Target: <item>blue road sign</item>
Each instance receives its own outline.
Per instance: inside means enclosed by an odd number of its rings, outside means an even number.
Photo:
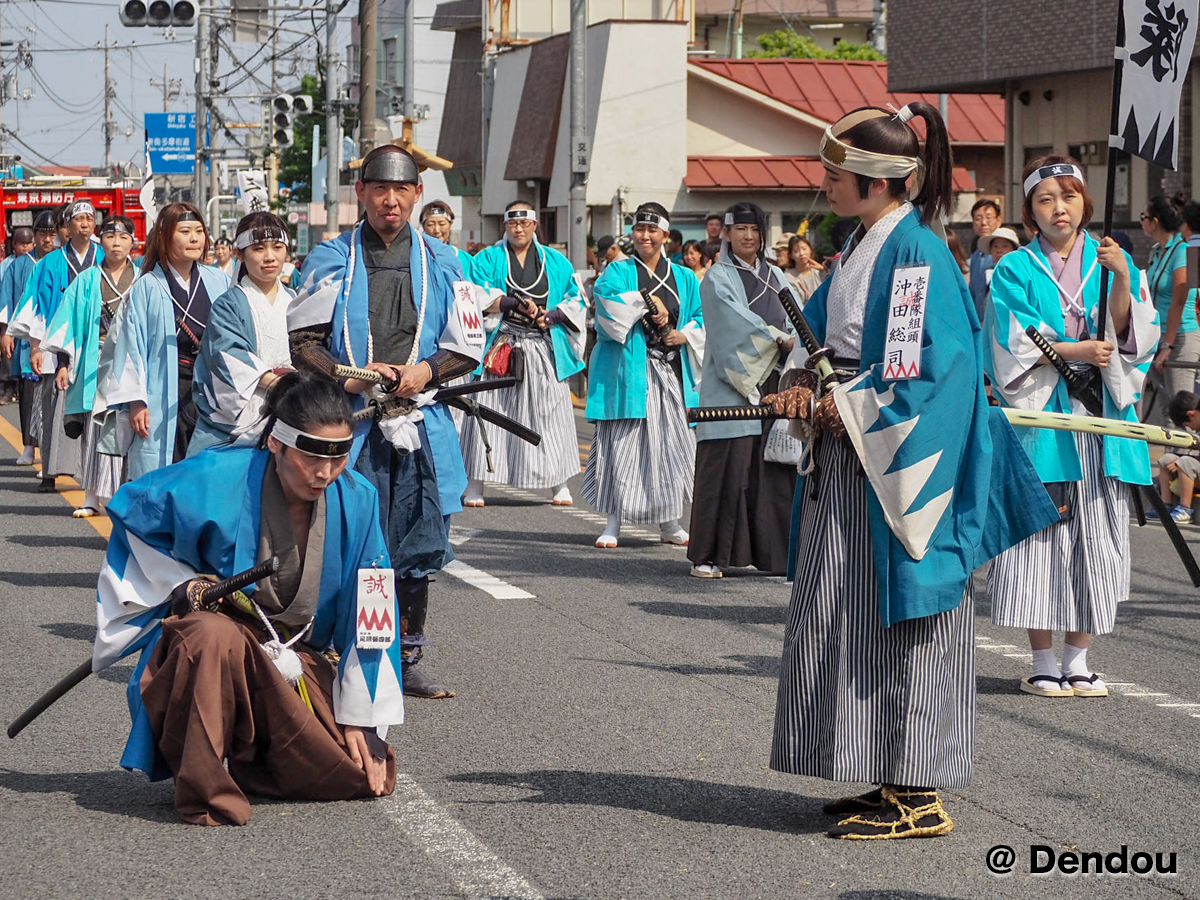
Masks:
[[[147,148],[150,154],[152,170],[155,174],[185,174],[194,172],[196,163],[195,142],[196,113],[144,113],[144,122],[147,139]]]

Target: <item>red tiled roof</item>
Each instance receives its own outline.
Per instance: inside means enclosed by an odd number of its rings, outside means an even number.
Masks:
[[[784,157],[778,156],[744,157],[689,157],[684,182],[690,191],[741,190],[775,191],[818,190],[824,173],[823,165],[818,157]],[[956,192],[975,192],[976,185],[966,168],[955,166],[953,170],[953,185]]]
[[[832,123],[854,109],[864,106],[886,107],[889,102],[898,108],[911,101],[922,100],[937,107],[938,94],[890,93],[887,88],[888,71],[886,62],[794,59],[692,59],[691,64],[765,95],[825,122]],[[1005,137],[1005,106],[1003,98],[993,94],[949,94],[948,125],[951,143],[982,143],[1003,144]],[[922,124],[918,118],[918,134]]]

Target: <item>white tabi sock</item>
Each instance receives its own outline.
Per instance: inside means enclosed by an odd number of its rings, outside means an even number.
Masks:
[[[1062,674],[1066,677],[1080,675],[1086,676],[1091,674],[1087,664],[1087,648],[1080,648],[1064,642],[1062,665]]]
[[[556,488],[552,496],[552,502],[559,503],[572,501],[572,497],[568,485],[565,483]]]
[[[99,512],[101,508],[100,503],[95,493],[89,490],[90,491],[85,491],[85,497],[84,502],[81,508],[90,508]]]
[[[468,482],[467,488],[462,499],[464,503],[476,503],[483,500],[483,481],[471,479]]]
[[[1060,669],[1056,659],[1054,649],[1032,650],[1033,658],[1031,680],[1035,679],[1039,676],[1050,676],[1056,679],[1060,676]]]

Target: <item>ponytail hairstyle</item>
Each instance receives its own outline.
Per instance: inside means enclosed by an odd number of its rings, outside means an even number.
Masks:
[[[277,419],[300,431],[310,432],[321,427],[343,425],[351,431],[353,411],[346,393],[337,382],[325,376],[306,370],[286,373],[270,387],[261,412],[266,424],[259,444],[260,448],[267,448],[267,439]]]
[[[924,179],[912,202],[921,208],[922,220],[927,224],[950,211],[953,200],[952,173],[952,156],[945,123],[937,109],[924,101],[913,101],[903,108],[924,121],[926,137],[923,150],[916,131],[900,115],[879,111],[886,114],[865,119],[843,132],[834,131],[840,140],[858,149],[888,155],[920,158],[924,165]],[[888,193],[895,198],[905,198],[907,178],[887,178]],[[874,178],[856,173],[860,197],[865,197]],[[863,107],[847,115],[871,108]]]
[[[1177,231],[1183,220],[1181,209],[1182,203],[1178,203],[1162,195],[1154,196],[1148,203],[1147,209],[1151,217],[1157,219],[1164,230],[1171,232]]]

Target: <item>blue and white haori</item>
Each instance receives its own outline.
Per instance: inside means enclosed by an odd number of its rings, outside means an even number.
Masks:
[[[631,258],[610,263],[594,284],[597,342],[589,361],[587,415],[590,420],[613,419],[637,419],[645,417],[647,378],[646,369],[647,347],[645,333],[640,324],[646,312],[644,300],[638,290],[638,262]],[[671,270],[679,292],[678,330],[687,340],[679,349],[684,362],[682,368],[684,406],[691,408],[699,405],[699,387],[704,364],[706,325],[701,307],[699,282],[690,270],[672,262]]]
[[[220,443],[255,444],[264,426],[260,412],[267,392],[259,385],[263,375],[274,369],[291,365],[286,311],[295,295],[279,281],[273,302],[247,277],[232,287],[213,302],[194,368],[193,397],[199,417],[187,451],[189,456]]]
[[[796,481],[796,523],[793,528],[793,591],[787,618],[770,766],[775,770],[836,780],[938,788],[961,787],[971,778],[974,725],[974,645],[970,585],[975,567],[1058,517],[1004,415],[989,407],[983,384],[981,331],[971,298],[952,254],[906,202],[849,241],[831,278],[818,288],[803,310],[819,342],[834,346],[839,356],[859,359],[858,376],[832,390],[849,442],[823,432],[812,445],[815,472]],[[895,288],[911,273],[922,278],[923,320],[915,331],[920,363],[903,378],[888,373]],[[788,364],[802,364],[806,356],[798,344]]]
[[[1071,297],[1060,287],[1038,240],[1002,257],[993,270],[986,369],[1003,404],[1019,409],[1063,413],[1084,413],[1083,407],[1069,397],[1066,385],[1053,366],[1037,364],[1042,355],[1025,332],[1033,325],[1050,344],[1074,340],[1067,336],[1064,306],[1073,303],[1084,311],[1089,339],[1096,339],[1101,266],[1097,263],[1097,242],[1084,230],[1077,239],[1083,241],[1079,290]],[[1129,333],[1100,373],[1105,417],[1137,422],[1135,407],[1157,348],[1161,324],[1138,268],[1126,256],[1130,277],[1131,313]],[[1020,440],[1044,482],[1077,481],[1083,476],[1073,434],[1031,427],[1021,431]],[[1150,484],[1148,446],[1142,441],[1108,437],[1103,439],[1104,474],[1134,484]],[[1118,345],[1110,304],[1105,333],[1108,340]]]
[[[48,325],[42,348],[47,354],[62,353],[69,357],[67,371],[69,384],[66,394],[66,414],[71,415],[84,413],[103,412],[103,405],[98,411],[95,405],[98,383],[98,370],[101,344],[102,268],[98,265],[81,273],[66,290],[58,309]]]
[[[22,296],[17,300],[9,326],[9,332],[14,338],[41,341],[46,337],[48,326],[58,309],[65,291],[78,274],[102,262],[104,255],[99,245],[91,242],[82,264],[67,257],[72,248],[69,244],[46,255],[37,261],[27,280]],[[42,374],[54,374],[55,359],[48,354],[43,357]]]
[[[127,695],[133,725],[120,765],[144,770],[157,780],[172,774],[158,755],[139,689],[140,677],[161,634],[161,621],[167,614],[173,588],[203,573],[223,579],[256,565],[259,549],[262,485],[270,453],[250,447],[221,447],[155,471],[121,488],[108,507],[113,529],[97,588],[97,630],[92,667],[94,673],[139,650],[143,653],[129,680]],[[399,640],[385,650],[358,648],[356,623],[358,570],[390,565],[378,517],[379,500],[376,491],[360,474],[348,469],[324,491],[325,531],[323,558],[305,563],[321,567],[315,620],[306,642],[318,651],[333,647],[340,655],[333,691],[335,720],[340,724],[376,728],[383,738],[389,726],[404,722]],[[231,500],[230,485],[238,485],[241,501]],[[392,620],[399,621],[393,599]]]
[[[737,265],[725,241],[721,253],[700,284],[700,293],[705,331],[714,337],[704,348],[698,403],[702,407],[755,405],[761,400],[759,388],[780,362],[781,353],[778,341],[788,339],[789,332],[769,324],[753,310],[739,271],[746,267]],[[749,419],[721,422],[701,422],[696,427],[697,441],[722,440],[762,435],[764,429],[760,420]],[[776,266],[769,265],[770,278],[776,286],[787,288],[786,278]]]
[[[288,331],[330,328],[329,349],[344,365],[363,366],[374,361],[370,329],[368,276],[363,260],[362,231],[363,221],[351,231],[320,244],[306,257],[301,288],[288,310]],[[480,301],[474,286],[464,280],[456,250],[411,228],[410,271],[419,290],[413,290],[418,314],[418,341],[414,341],[411,362],[431,356],[441,348],[480,362],[485,348]],[[433,459],[442,513],[448,515],[461,510],[461,495],[467,484],[454,423],[444,404],[432,403],[419,409],[428,439],[428,449]],[[373,422],[367,421],[356,424],[350,465],[354,465]],[[356,410],[366,403],[363,395],[352,398]]]
[[[32,252],[16,257],[9,257],[4,260],[7,264],[0,275],[0,322],[8,326],[6,333],[14,339],[15,343],[12,360],[12,371],[14,376],[36,377],[30,366],[30,346],[28,341],[16,337],[11,328],[12,320],[23,297],[27,283],[37,261]]]
[[[834,389],[835,403],[868,478],[871,540],[878,583],[878,611],[883,625],[957,608],[972,570],[1056,518],[1058,514],[1038,481],[1011,425],[999,410],[988,405],[982,377],[984,356],[982,330],[963,278],[941,240],[922,224],[919,213],[908,203],[878,222],[835,270],[840,277],[859,252],[874,260],[848,292],[831,277],[815,293],[803,310],[820,343],[826,341],[827,322],[847,321],[841,305],[862,307],[858,376]],[[929,268],[918,377],[895,379],[884,374],[895,271]],[[797,342],[793,360],[802,361],[805,355]]]
[[[102,443],[108,445],[113,436],[108,429],[115,429],[115,455],[128,456],[130,481],[171,463],[173,458],[179,405],[179,363],[175,307],[168,282],[170,276],[160,264],[136,282],[114,320],[100,356],[99,390],[103,392],[110,413]],[[209,298],[218,297],[229,288],[229,278],[217,268],[200,265],[200,279]],[[150,433],[146,439],[132,433],[128,426],[128,406],[135,401],[145,403],[150,413]]]
[[[1129,523],[1131,495],[1126,485],[1150,484],[1148,447],[1142,441],[1026,428],[1019,437],[1043,482],[1071,483],[1070,514],[995,558],[987,575],[994,624],[1027,629],[1104,634],[1113,630],[1119,603],[1128,598],[1130,579]],[[1084,231],[1075,239],[1082,252],[1071,254],[1065,265],[1079,265],[1077,273],[1063,268],[1061,279],[1079,288],[1069,292],[1054,275],[1039,239],[1000,260],[992,274],[988,373],[1002,404],[1021,409],[1086,414],[1082,403],[1068,394],[1066,384],[1052,365],[1038,365],[1042,355],[1025,333],[1030,325],[1051,343],[1074,341],[1067,333],[1067,315],[1086,328],[1085,339],[1096,339],[1100,275],[1096,241]],[[1104,416],[1137,422],[1135,407],[1159,342],[1160,326],[1154,301],[1140,272],[1128,258],[1131,303],[1128,329],[1119,336],[1110,309],[1104,334],[1116,347],[1107,367],[1099,369]]]

